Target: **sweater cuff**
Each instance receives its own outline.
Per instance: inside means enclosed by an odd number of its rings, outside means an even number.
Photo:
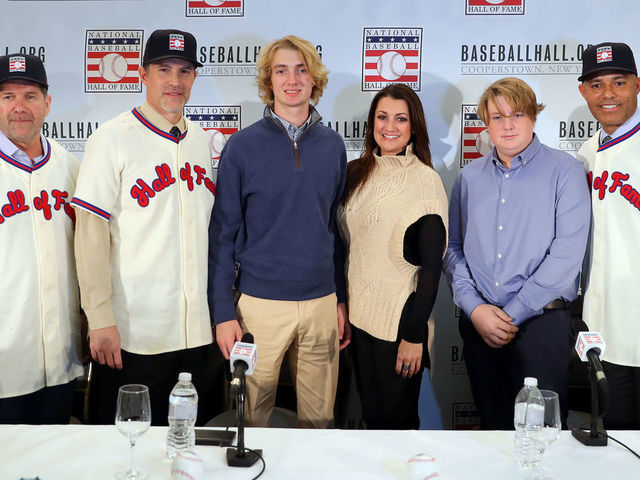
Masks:
[[[213,318],[215,325],[228,321],[237,319],[237,314],[234,302],[233,300],[221,300],[214,303],[213,314]]]
[[[94,330],[113,326],[117,325],[114,317],[110,299],[107,299],[99,304],[94,308],[82,307],[87,317],[87,320],[90,330]]]

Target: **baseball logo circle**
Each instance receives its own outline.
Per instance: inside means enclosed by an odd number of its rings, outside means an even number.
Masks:
[[[611,54],[611,53],[607,51],[603,51],[601,55],[602,60],[606,60],[610,58]]]
[[[477,136],[475,142],[475,147],[477,151],[482,155],[486,155],[491,152],[494,146],[490,138],[489,134],[488,129],[483,129]]]
[[[216,7],[221,5],[227,0],[205,0],[204,3],[212,7]]]
[[[99,72],[102,77],[109,82],[117,82],[124,78],[128,69],[128,65],[126,59],[118,53],[109,53],[100,59],[99,66]]]
[[[225,135],[221,132],[214,129],[206,131],[209,135],[209,143],[212,153],[213,158],[219,158],[222,150],[226,143],[227,139]]]
[[[388,51],[380,56],[377,62],[377,70],[380,76],[387,80],[396,80],[402,76],[406,70],[406,61],[403,55],[395,51]]]
[[[500,4],[504,2],[504,0],[484,0],[488,3],[494,5]]]

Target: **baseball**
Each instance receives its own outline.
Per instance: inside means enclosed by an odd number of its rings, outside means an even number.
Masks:
[[[99,73],[104,79],[110,82],[116,82],[122,79],[127,74],[128,66],[126,59],[117,53],[109,53],[100,59],[99,66]]]
[[[204,479],[204,463],[201,457],[193,451],[178,452],[173,461],[171,469],[171,476],[172,480],[200,480]]]
[[[225,2],[227,0],[206,0],[203,2],[210,6],[214,7],[219,6]]]
[[[209,144],[212,152],[213,158],[219,158],[222,150],[227,140],[223,133],[214,129],[212,129],[207,132],[209,135]]]
[[[489,134],[488,129],[484,129],[477,135],[475,145],[476,149],[480,154],[484,156],[491,152],[493,148],[493,144],[490,138]]]
[[[439,479],[440,475],[436,470],[436,463],[435,458],[427,454],[421,453],[413,456],[407,461],[407,466],[409,473],[409,478],[412,480],[426,480]]]
[[[385,80],[396,80],[403,75],[406,69],[406,61],[400,53],[393,51],[388,51],[380,56],[377,62],[377,71]]]

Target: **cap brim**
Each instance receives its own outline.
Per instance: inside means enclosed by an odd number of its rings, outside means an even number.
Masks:
[[[148,64],[160,61],[161,60],[169,59],[174,58],[189,61],[194,64],[195,67],[201,67],[204,65],[194,60],[186,58],[182,56],[170,55],[163,55],[165,56],[156,57],[148,60],[144,60],[143,67]]]
[[[15,79],[24,80],[32,82],[43,86],[47,88],[50,86],[45,82],[39,81],[31,77],[21,75],[17,74],[19,75],[11,75],[7,77],[3,78],[0,79],[0,84],[8,82]]]
[[[637,72],[636,70],[621,68],[601,67],[603,68],[598,68],[589,72],[589,73],[581,75],[578,79],[579,82],[582,82],[590,77],[594,76],[594,75],[604,71],[619,72],[631,73],[637,76]]]

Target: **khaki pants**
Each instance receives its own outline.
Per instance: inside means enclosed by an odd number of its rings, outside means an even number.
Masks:
[[[327,428],[333,426],[333,410],[337,385],[339,349],[337,321],[337,302],[335,294],[316,299],[301,301],[286,301],[262,299],[242,294],[237,306],[238,318],[244,332],[253,333],[258,357],[256,368],[252,375],[247,377],[247,413],[246,422],[248,426],[267,427],[275,403],[276,391],[281,364],[287,352],[291,368],[291,373],[297,396],[298,425],[302,427]]]

